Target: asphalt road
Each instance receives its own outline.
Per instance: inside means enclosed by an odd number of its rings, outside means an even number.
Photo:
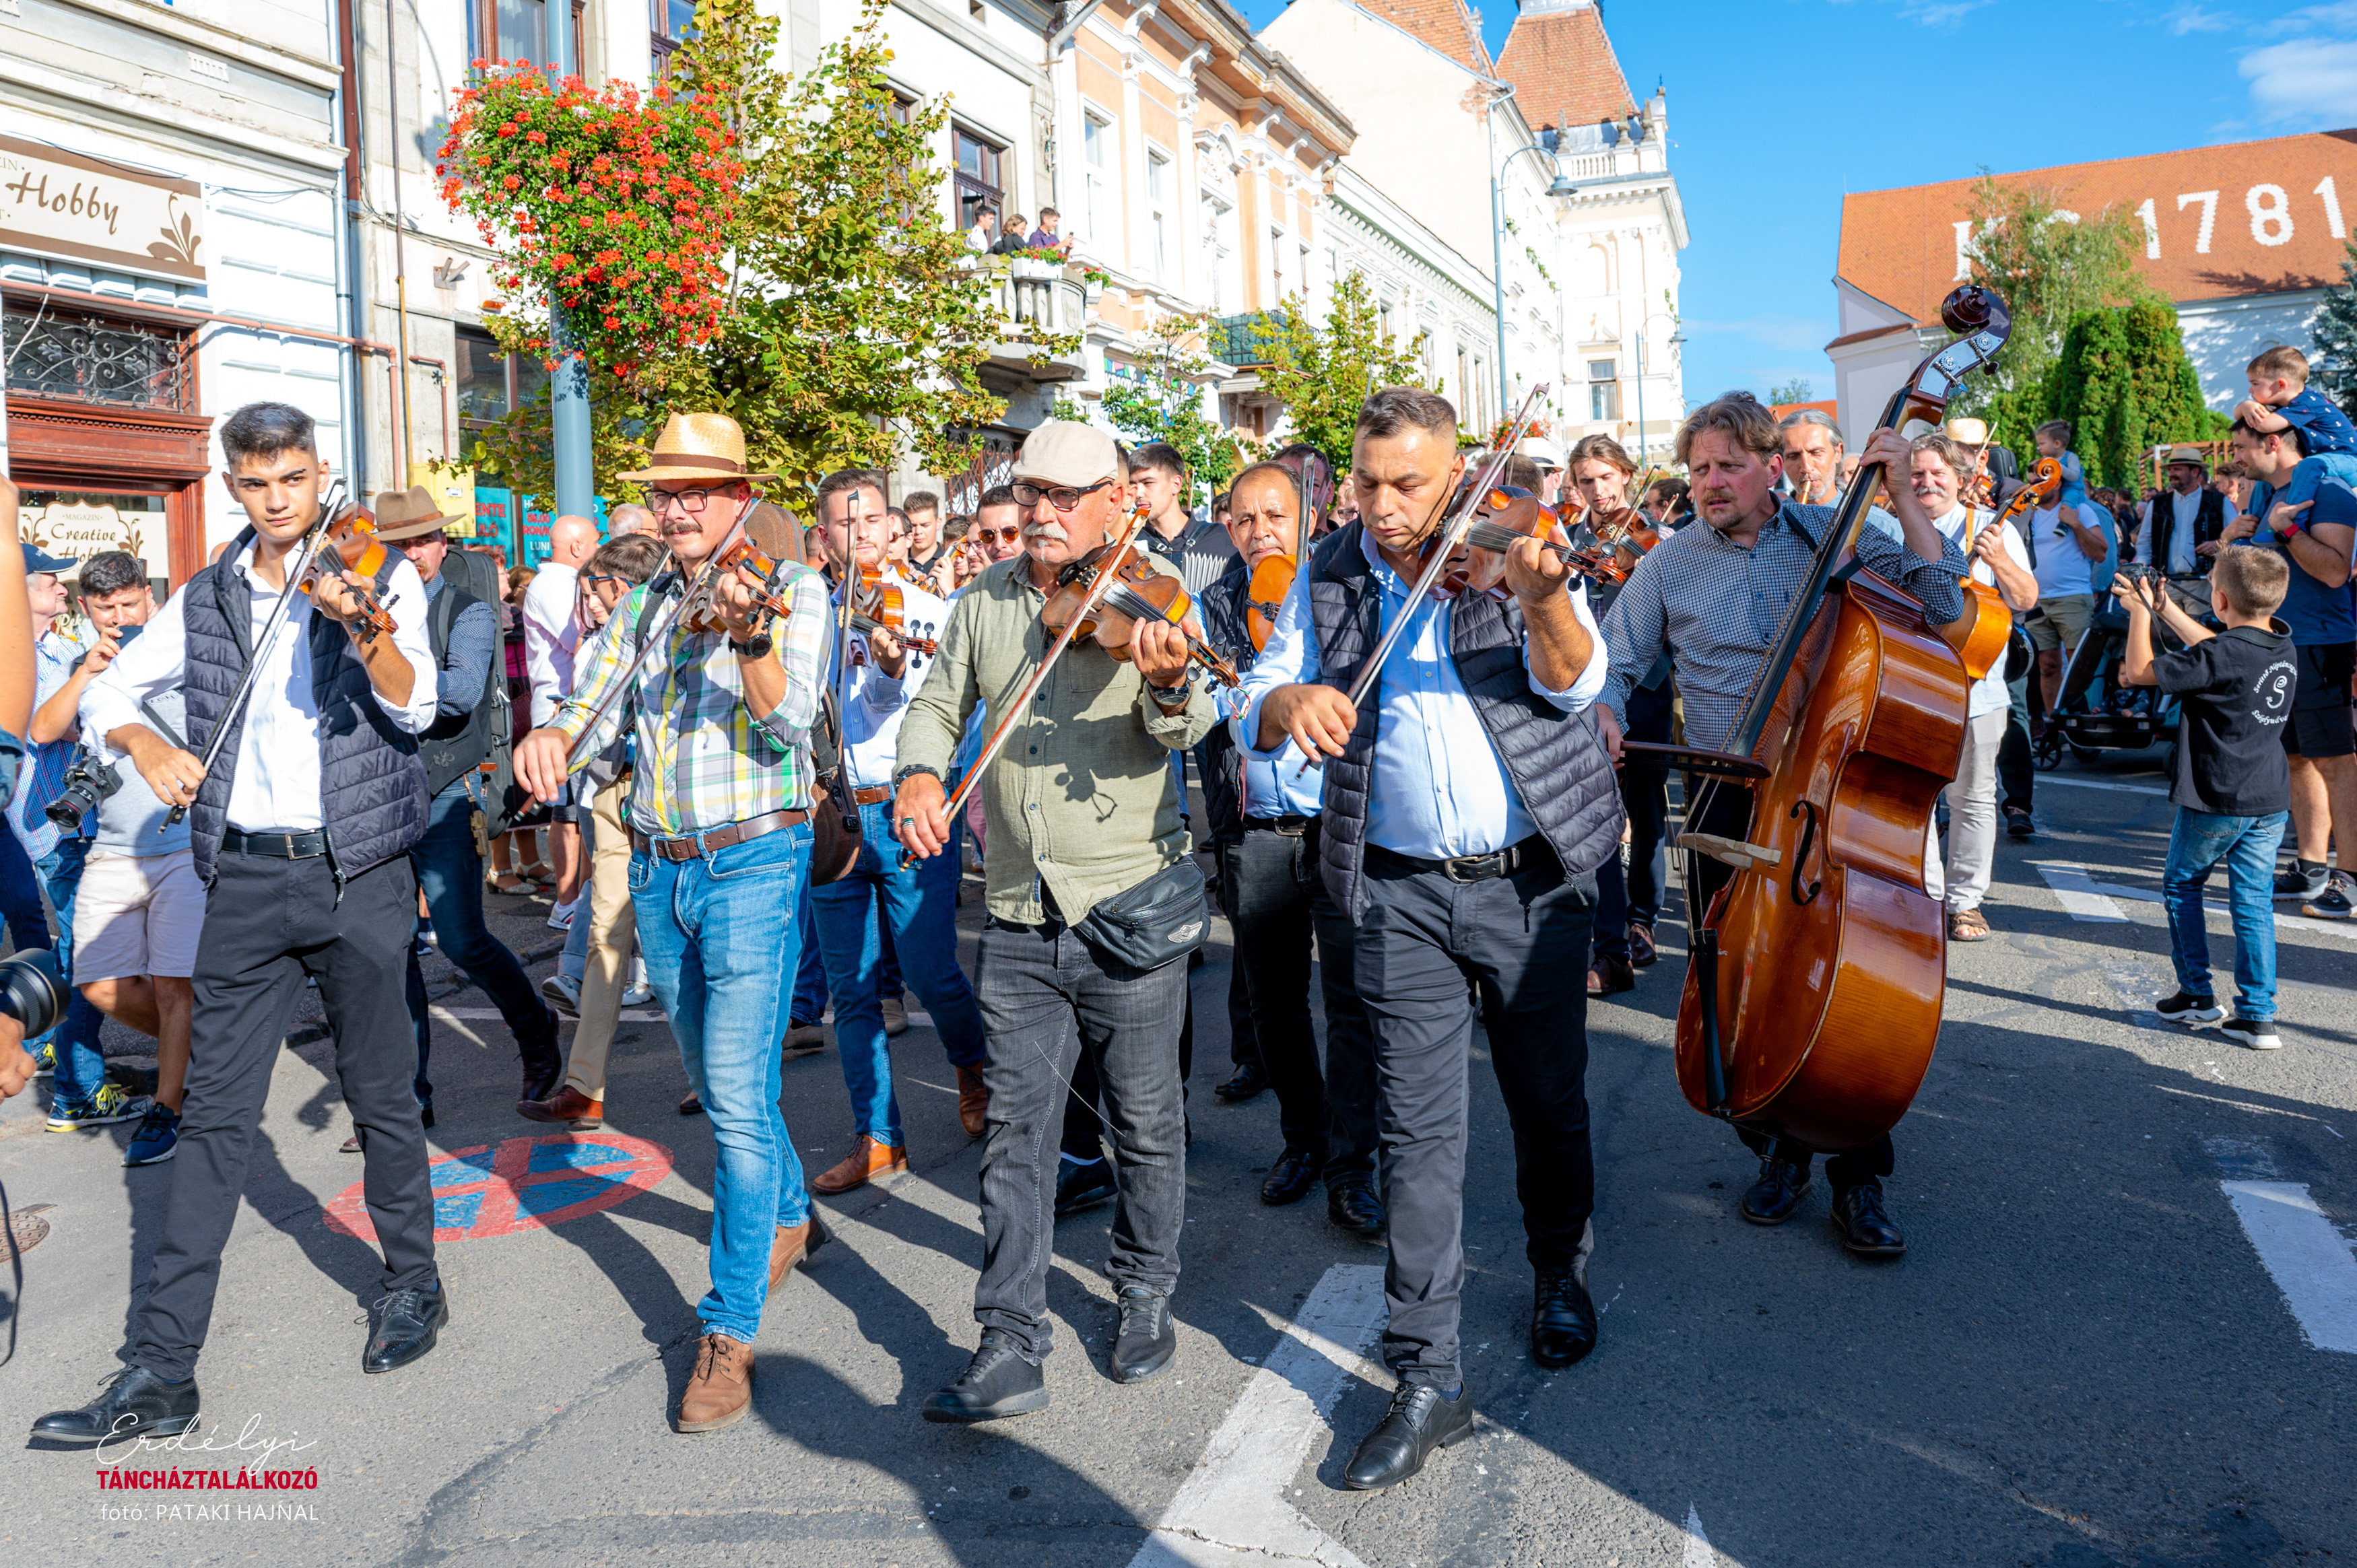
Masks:
[[[611,1206],[545,1227],[504,1227],[497,1195],[445,1214],[471,1235],[439,1250],[456,1316],[438,1349],[411,1369],[364,1379],[357,1365],[374,1257],[322,1215],[361,1176],[321,1044],[284,1054],[200,1375],[218,1444],[285,1442],[272,1465],[317,1467],[317,1490],[264,1494],[102,1488],[88,1454],[0,1444],[0,1557],[10,1563],[587,1563],[650,1561],[1020,1568],[1144,1562],[1630,1565],[2018,1564],[2194,1568],[2336,1562],[2357,1552],[2357,1353],[2310,1347],[2356,1313],[2357,1157],[2357,931],[2287,924],[2280,934],[2285,1050],[2252,1054],[2144,1011],[2173,989],[2155,893],[2171,812],[2145,758],[2043,779],[2039,839],[2000,844],[1989,943],[1953,950],[1947,1025],[1925,1090],[1899,1131],[1891,1203],[1912,1244],[1905,1260],[1869,1264],[1838,1249],[1820,1182],[1793,1224],[1761,1231],[1733,1214],[1754,1162],[1675,1092],[1669,1036],[1684,932],[1665,918],[1663,964],[1589,1018],[1601,1200],[1589,1284],[1605,1311],[1598,1352],[1568,1372],[1541,1373],[1523,1355],[1529,1300],[1502,1103],[1477,1061],[1465,1335],[1479,1432],[1394,1493],[1342,1491],[1339,1471],[1388,1392],[1357,1351],[1382,1251],[1331,1230],[1319,1200],[1271,1211],[1254,1195],[1278,1145],[1273,1101],[1222,1106],[1227,930],[1195,975],[1199,1038],[1178,1362],[1158,1381],[1119,1389],[1099,1371],[1112,1321],[1104,1208],[1062,1225],[1049,1300],[1061,1321],[1048,1412],[982,1431],[927,1425],[916,1408],[971,1352],[977,1151],[957,1129],[952,1076],[926,1026],[894,1045],[914,1174],[824,1206],[841,1239],[773,1299],[761,1338],[754,1418],[713,1436],[677,1437],[664,1419],[688,1372],[713,1163],[705,1124],[674,1113],[685,1082],[660,1023],[624,1027],[607,1122],[653,1185]],[[27,1257],[16,1354],[0,1371],[0,1434],[88,1396],[116,1362],[130,1297],[161,1221],[169,1168],[122,1169],[126,1128],[53,1137],[38,1126],[46,1092],[0,1106],[0,1181],[52,1229]],[[437,1149],[457,1154],[549,1133],[514,1117],[512,1046],[477,993],[457,992],[437,1033]],[[813,1169],[841,1156],[850,1133],[834,1050],[785,1067],[789,1122]],[[2284,1209],[2311,1251],[2271,1271],[2236,1210],[2301,1189]],[[552,947],[533,907],[498,899],[502,932],[522,948]],[[124,1464],[234,1468],[237,1457],[176,1454]],[[298,1517],[239,1517],[258,1499]]]

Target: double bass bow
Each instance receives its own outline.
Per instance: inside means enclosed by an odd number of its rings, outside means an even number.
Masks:
[[[1996,596],[1975,584],[1958,622],[1934,627],[1916,600],[1858,565],[1854,547],[1882,471],[1862,465],[1824,530],[1812,569],[1794,596],[1723,751],[1624,744],[1624,750],[1704,776],[1688,821],[1702,821],[1727,790],[1748,796],[1749,822],[1739,837],[1687,831],[1680,846],[1730,865],[1732,878],[1694,918],[1693,957],[1677,1015],[1676,1058],[1680,1089],[1697,1111],[1827,1152],[1853,1149],[1888,1132],[1912,1102],[1937,1042],[1945,978],[1945,920],[1941,904],[1925,894],[1921,868],[1933,805],[1960,756],[1970,684],[2002,653],[2011,623]],[[1966,374],[1986,368],[2007,337],[2009,312],[1995,293],[1967,285],[1947,296],[1942,320],[1959,339],[1924,360],[1886,407],[1880,429],[1937,419]]]

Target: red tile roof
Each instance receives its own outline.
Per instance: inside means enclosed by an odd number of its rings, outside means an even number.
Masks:
[[[2239,297],[2321,286],[2340,280],[2345,237],[2357,219],[2357,130],[2340,130],[2000,175],[2000,183],[2034,182],[2058,188],[2072,210],[2091,214],[2113,205],[2136,214],[2148,239],[2136,257],[2139,272],[2175,302]],[[1844,202],[1837,274],[1845,282],[1922,322],[1937,321],[1940,301],[1959,281],[1957,224],[1970,220],[1972,179],[1851,195]]]
[[[1514,21],[1498,63],[1498,74],[1517,87],[1516,100],[1530,124],[1591,125],[1605,118],[1625,119],[1636,106],[1603,24],[1599,5],[1590,4],[1569,9],[1533,6]]]
[[[1491,62],[1480,36],[1479,23],[1462,0],[1355,0],[1361,8],[1399,27],[1457,62],[1483,76],[1491,74]]]

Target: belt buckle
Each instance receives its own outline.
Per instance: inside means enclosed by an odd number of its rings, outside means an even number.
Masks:
[[[1462,884],[1485,880],[1501,874],[1505,850],[1481,855],[1456,857],[1443,862],[1443,873],[1449,880]]]
[[[1283,819],[1276,820],[1273,824],[1274,830],[1281,835],[1297,838],[1305,837],[1309,820],[1305,818],[1297,821],[1288,825]]]

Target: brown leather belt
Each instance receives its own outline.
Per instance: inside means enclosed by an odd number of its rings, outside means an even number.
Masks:
[[[894,799],[894,793],[890,786],[880,786],[856,788],[852,792],[852,798],[855,803],[861,805],[886,803]]]
[[[652,837],[632,827],[632,843],[638,852],[676,862],[690,860],[809,822],[811,813],[804,809],[775,811],[694,834],[663,838]]]

